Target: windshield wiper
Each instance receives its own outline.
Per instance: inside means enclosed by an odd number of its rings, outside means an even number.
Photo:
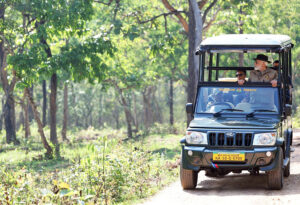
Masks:
[[[235,109],[221,109],[221,110],[213,114],[214,117],[219,117],[220,116],[222,112],[227,111],[233,111],[231,112],[238,111],[243,111],[245,110]]]
[[[254,115],[254,113],[259,112],[277,112],[273,110],[261,109],[257,109],[259,110],[254,110],[254,111],[246,115],[246,117],[253,117]]]

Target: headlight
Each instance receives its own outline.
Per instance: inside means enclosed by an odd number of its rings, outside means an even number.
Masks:
[[[261,133],[259,134],[255,134],[254,138],[253,145],[274,145],[276,141],[276,133]]]
[[[188,144],[203,144],[207,145],[207,135],[206,133],[196,132],[191,131],[187,131],[186,134],[186,140]]]

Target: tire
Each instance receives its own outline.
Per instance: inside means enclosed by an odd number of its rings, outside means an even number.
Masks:
[[[181,161],[180,170],[180,176],[181,184],[183,189],[195,189],[196,185],[197,187],[198,172],[191,170],[184,169],[182,166],[182,162]]]
[[[278,190],[282,189],[283,185],[283,153],[282,148],[280,148],[278,154],[278,160],[279,160],[277,168],[276,168],[273,170],[268,172],[267,177],[268,184],[268,188],[272,190]]]
[[[289,177],[290,175],[290,159],[287,165],[284,169],[284,177]]]

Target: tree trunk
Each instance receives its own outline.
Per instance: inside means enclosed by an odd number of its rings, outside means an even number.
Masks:
[[[42,86],[43,90],[43,109],[42,107],[43,113],[42,119],[43,121],[43,126],[44,128],[47,124],[47,95],[46,84],[46,80],[43,80]]]
[[[129,109],[131,108],[128,107],[128,103],[127,103],[125,98],[123,97],[125,96],[121,96],[121,99],[122,105],[124,109],[127,125],[127,132],[128,138],[132,138],[133,137],[132,132],[132,124],[131,126],[132,117],[131,113]]]
[[[25,124],[24,119],[24,113],[23,108],[19,113],[19,119],[17,121],[16,126],[16,130],[19,130],[21,127],[22,126],[23,131],[25,129],[24,124]]]
[[[66,138],[67,129],[68,113],[68,87],[67,83],[65,83],[64,88],[64,100],[63,117],[63,123],[62,134],[62,138],[64,141],[68,141],[67,136]]]
[[[50,99],[50,140],[53,144],[55,147],[55,153],[59,158],[59,146],[57,137],[56,124],[56,109],[57,109],[56,105],[57,87],[57,77],[56,73],[54,73],[51,78],[51,82],[50,84],[51,88]]]
[[[142,94],[143,94],[143,98],[144,116],[144,124],[146,129],[149,129],[153,123],[154,119],[153,118],[153,111],[151,101],[153,101],[153,91],[156,89],[152,86],[149,86],[145,88]]]
[[[102,117],[103,113],[103,98],[101,93],[100,92],[99,99],[99,105],[98,120],[98,126],[100,129],[103,125],[103,121]],[[112,114],[113,116],[113,113]]]
[[[123,92],[118,86],[118,85],[115,84],[115,88],[116,88],[120,96],[121,104],[122,105],[124,109],[125,115],[127,126],[127,132],[128,138],[132,138],[133,137],[132,132],[132,124],[131,124],[133,120],[132,114],[129,106],[128,103],[125,98]]]
[[[189,0],[189,31],[188,35],[189,39],[189,45],[188,66],[188,76],[187,97],[187,102],[192,102],[193,104],[196,93],[197,81],[198,83],[199,56],[196,56],[195,53],[196,49],[199,45],[201,41],[202,37],[202,19],[200,11],[197,3],[196,0]],[[190,125],[189,124],[192,119],[192,117],[189,113],[187,116],[187,125]]]
[[[33,99],[30,94],[30,90],[27,88],[25,88],[25,92],[29,101],[30,105],[31,104],[34,115],[34,117],[37,123],[38,127],[38,131],[41,137],[42,142],[44,147],[46,150],[46,154],[45,154],[47,158],[51,158],[53,157],[52,153],[53,153],[52,149],[48,143],[44,133],[43,128],[42,122],[41,122],[39,113]]]
[[[28,139],[31,134],[30,131],[29,118],[28,113],[28,109],[29,111],[28,107],[30,104],[27,98],[26,99],[26,94],[27,96],[25,89],[24,92],[21,104],[22,109],[24,113],[24,118],[23,123],[25,134],[25,139]],[[25,103],[26,102],[28,103]]]
[[[139,125],[137,113],[137,108],[136,104],[137,100],[136,98],[136,94],[134,92],[132,93],[133,97],[133,102],[134,116],[134,123],[137,131],[138,129],[139,131]]]
[[[33,118],[34,120],[34,116],[32,108],[28,103],[28,109],[27,107],[28,110],[29,122],[32,122]],[[30,93],[32,98],[34,99],[33,92],[34,94],[34,86],[33,85],[28,89],[30,89]]]
[[[24,107],[24,124],[25,134],[25,138],[28,139],[28,138],[31,134],[29,121],[28,110],[28,108],[27,110],[25,105]],[[28,102],[26,103],[27,105],[30,104],[28,100],[28,98],[26,101]],[[25,103],[25,99],[24,102]]]
[[[120,128],[120,124],[119,120],[120,122],[119,117],[119,110],[114,110],[114,115],[113,113],[116,124],[116,128],[117,130]]]
[[[169,118],[170,122],[170,125],[173,126],[174,124],[174,120],[173,105],[173,79],[171,76],[170,81],[170,90],[169,103],[170,119]]]
[[[20,142],[16,139],[16,135],[15,118],[15,103],[12,95],[8,95],[5,103],[4,110],[4,116],[6,132],[6,141],[8,144],[12,142],[16,145],[20,144]]]
[[[1,108],[0,122],[0,132],[1,132],[3,128],[3,124],[4,112],[4,96],[1,101],[1,105],[2,109]]]

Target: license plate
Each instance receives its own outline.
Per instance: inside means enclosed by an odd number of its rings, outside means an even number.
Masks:
[[[213,153],[213,161],[245,161],[245,153]]]

